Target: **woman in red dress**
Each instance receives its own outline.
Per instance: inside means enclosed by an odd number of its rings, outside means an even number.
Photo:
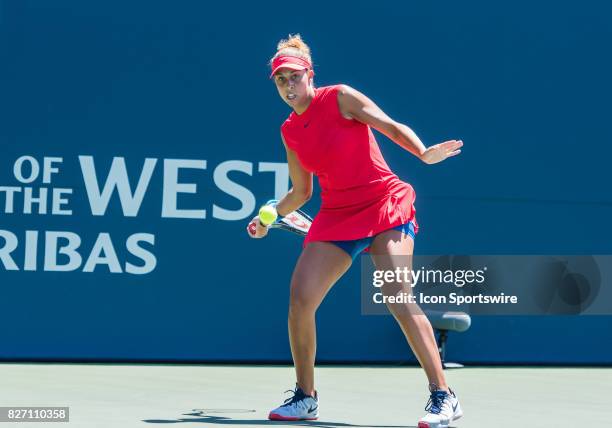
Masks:
[[[342,84],[316,88],[313,83],[314,72],[309,48],[298,34],[280,42],[271,63],[271,75],[280,96],[293,110],[281,127],[281,138],[285,147],[292,187],[275,207],[279,215],[285,215],[301,207],[311,197],[313,176],[317,175],[321,189],[321,209],[313,221],[291,279],[289,318],[289,334],[297,381],[293,396],[282,405],[270,412],[269,418],[276,420],[312,420],[318,417],[319,403],[314,381],[316,341],[315,312],[334,283],[348,270],[356,256],[368,247],[377,270],[410,269],[415,235],[418,230],[414,208],[415,193],[412,187],[393,174],[383,158],[371,129],[376,129],[427,164],[437,163],[460,153],[461,140],[451,140],[426,148],[414,132],[407,126],[391,119],[367,97],[353,88]],[[462,415],[458,400],[446,383],[432,327],[416,303],[386,303],[400,326],[429,381],[430,399],[426,407],[427,413],[419,422],[419,428],[444,427]],[[397,283],[384,285],[382,293],[389,295],[412,291],[409,284]],[[267,234],[267,229],[255,216],[256,230],[252,237],[261,238]]]

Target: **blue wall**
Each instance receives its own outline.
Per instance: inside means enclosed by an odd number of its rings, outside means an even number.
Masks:
[[[317,86],[344,82],[364,92],[395,119],[412,127],[428,145],[456,137],[466,142],[461,157],[428,167],[377,133],[383,153],[396,174],[415,186],[420,229],[415,250],[423,254],[609,254],[612,250],[610,170],[612,131],[609,125],[612,65],[609,53],[612,31],[608,17],[612,8],[597,2],[514,2],[501,5],[489,2],[351,2],[267,3],[144,2],[0,1],[0,186],[19,186],[13,213],[6,212],[6,195],[0,192],[0,229],[14,234],[19,244],[12,256],[19,270],[9,270],[0,261],[0,359],[291,360],[285,331],[289,276],[301,248],[299,239],[278,232],[263,240],[249,240],[244,229],[252,210],[235,220],[219,220],[212,205],[239,212],[243,204],[219,188],[214,171],[228,160],[246,161],[253,171],[228,173],[247,203],[251,192],[258,206],[275,193],[275,174],[258,170],[261,162],[284,163],[278,128],[289,112],[267,77],[267,62],[280,38],[299,31],[313,49]],[[466,362],[612,363],[611,317],[478,317],[469,332],[451,337],[449,358]],[[415,361],[391,317],[361,316],[357,265],[335,286],[319,311],[319,359],[329,361]],[[92,215],[79,156],[92,156],[102,186],[114,158],[124,157],[133,191],[146,158],[158,159],[136,216],[125,216],[116,192],[103,215]],[[48,230],[78,234],[83,265],[100,233],[108,233],[123,273],[111,273],[106,265],[95,266],[94,272],[45,270],[44,256]],[[182,169],[178,181],[197,184],[197,192],[180,194],[176,205],[181,209],[206,210],[206,219],[163,218],[164,159],[206,160],[206,169]],[[73,215],[25,214],[23,208],[23,187],[72,189],[65,206]],[[63,158],[50,183],[19,184],[13,172],[14,161],[23,156]],[[125,247],[129,236],[136,233],[154,234],[154,244],[140,244],[157,261],[154,270],[141,276],[124,272],[126,263],[141,266],[144,262]],[[27,231],[39,231],[35,266],[24,270]],[[274,265],[262,265],[259,253],[279,253]],[[318,209],[317,197],[306,206],[313,213]]]

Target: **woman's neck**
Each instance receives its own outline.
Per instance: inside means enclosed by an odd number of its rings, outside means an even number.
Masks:
[[[307,110],[315,96],[315,91],[314,87],[309,87],[307,94],[307,98],[303,104],[301,105],[295,106],[294,110],[296,114],[300,115],[304,113]]]

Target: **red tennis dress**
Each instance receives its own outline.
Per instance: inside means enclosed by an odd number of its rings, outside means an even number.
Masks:
[[[304,241],[304,246],[313,241],[351,240],[369,237],[391,228],[413,221],[417,232],[414,203],[415,193],[411,185],[402,181],[390,170],[381,153],[379,147],[369,126],[358,121],[344,118],[340,112],[337,99],[339,85],[315,88],[315,95],[305,112],[299,115],[292,111],[280,128],[288,147],[294,151],[303,167],[317,176],[321,189],[322,204]]]

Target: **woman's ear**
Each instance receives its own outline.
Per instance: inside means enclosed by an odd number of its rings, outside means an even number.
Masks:
[[[309,69],[308,72],[309,81],[309,85],[312,86],[314,85],[314,74],[315,74],[313,70],[311,69]]]

